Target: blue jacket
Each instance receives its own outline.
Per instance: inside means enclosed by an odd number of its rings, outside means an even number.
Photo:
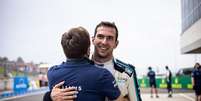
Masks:
[[[120,94],[120,92],[118,88],[114,78],[111,73],[107,70],[103,68],[99,68],[94,65],[91,61],[86,58],[81,58],[83,59],[67,59],[67,61],[66,62],[56,66],[51,67],[48,72],[48,77],[49,87],[51,91],[55,84],[57,84],[62,81],[65,81],[64,85],[62,86],[67,87],[73,86],[78,88],[78,94],[76,99],[74,100],[79,101],[105,101],[105,99],[106,97],[110,99],[110,100],[114,100],[118,98]]]

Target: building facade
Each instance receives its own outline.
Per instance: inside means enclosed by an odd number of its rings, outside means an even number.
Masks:
[[[181,41],[181,51],[183,54],[192,53],[201,53],[201,0],[181,0],[181,4],[182,20],[182,26]]]

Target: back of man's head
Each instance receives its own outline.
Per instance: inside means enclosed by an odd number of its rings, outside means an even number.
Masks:
[[[62,35],[61,44],[63,48],[63,50],[67,58],[79,58],[84,57],[87,53],[88,50],[90,46],[90,39],[88,31],[85,28],[81,27],[75,27],[77,28],[72,28],[67,32],[66,32]]]
[[[168,70],[170,68],[167,66],[165,66],[166,70]]]
[[[150,66],[147,68],[150,70],[152,70],[152,67]]]

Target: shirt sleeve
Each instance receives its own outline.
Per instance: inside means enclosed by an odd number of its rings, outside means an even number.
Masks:
[[[50,91],[53,87],[54,77],[52,73],[53,73],[54,69],[53,68],[55,67],[52,67],[48,70],[47,75],[48,80],[48,84]]]
[[[101,74],[101,77],[100,75],[98,82],[99,80],[99,86],[100,86],[99,88],[101,95],[105,95],[109,100],[113,100],[117,99],[120,95],[121,94],[116,82],[114,78],[110,72],[108,70],[104,69],[103,70]]]
[[[52,101],[51,96],[51,91],[49,91],[45,93],[43,97],[43,101]]]
[[[195,75],[195,70],[193,70],[191,74],[193,78]]]

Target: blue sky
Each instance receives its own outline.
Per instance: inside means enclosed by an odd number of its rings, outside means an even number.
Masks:
[[[101,21],[110,21],[115,22],[119,29],[119,45],[117,49],[115,49],[115,57],[127,62],[135,65],[139,71],[145,71],[149,65],[159,69],[164,72],[164,66],[168,65],[175,71],[182,67],[188,67],[193,65],[195,61],[201,61],[201,55],[181,55],[180,50],[181,17],[180,0],[0,0],[0,10],[1,14],[0,19],[0,44],[1,48],[0,52],[0,56],[6,56],[12,60],[16,60],[19,55],[27,62],[33,61],[37,63],[42,62],[46,62],[50,64],[57,64],[62,62],[60,61],[66,61],[60,44],[61,35],[71,27],[81,26],[85,27],[93,36],[95,26]]]

